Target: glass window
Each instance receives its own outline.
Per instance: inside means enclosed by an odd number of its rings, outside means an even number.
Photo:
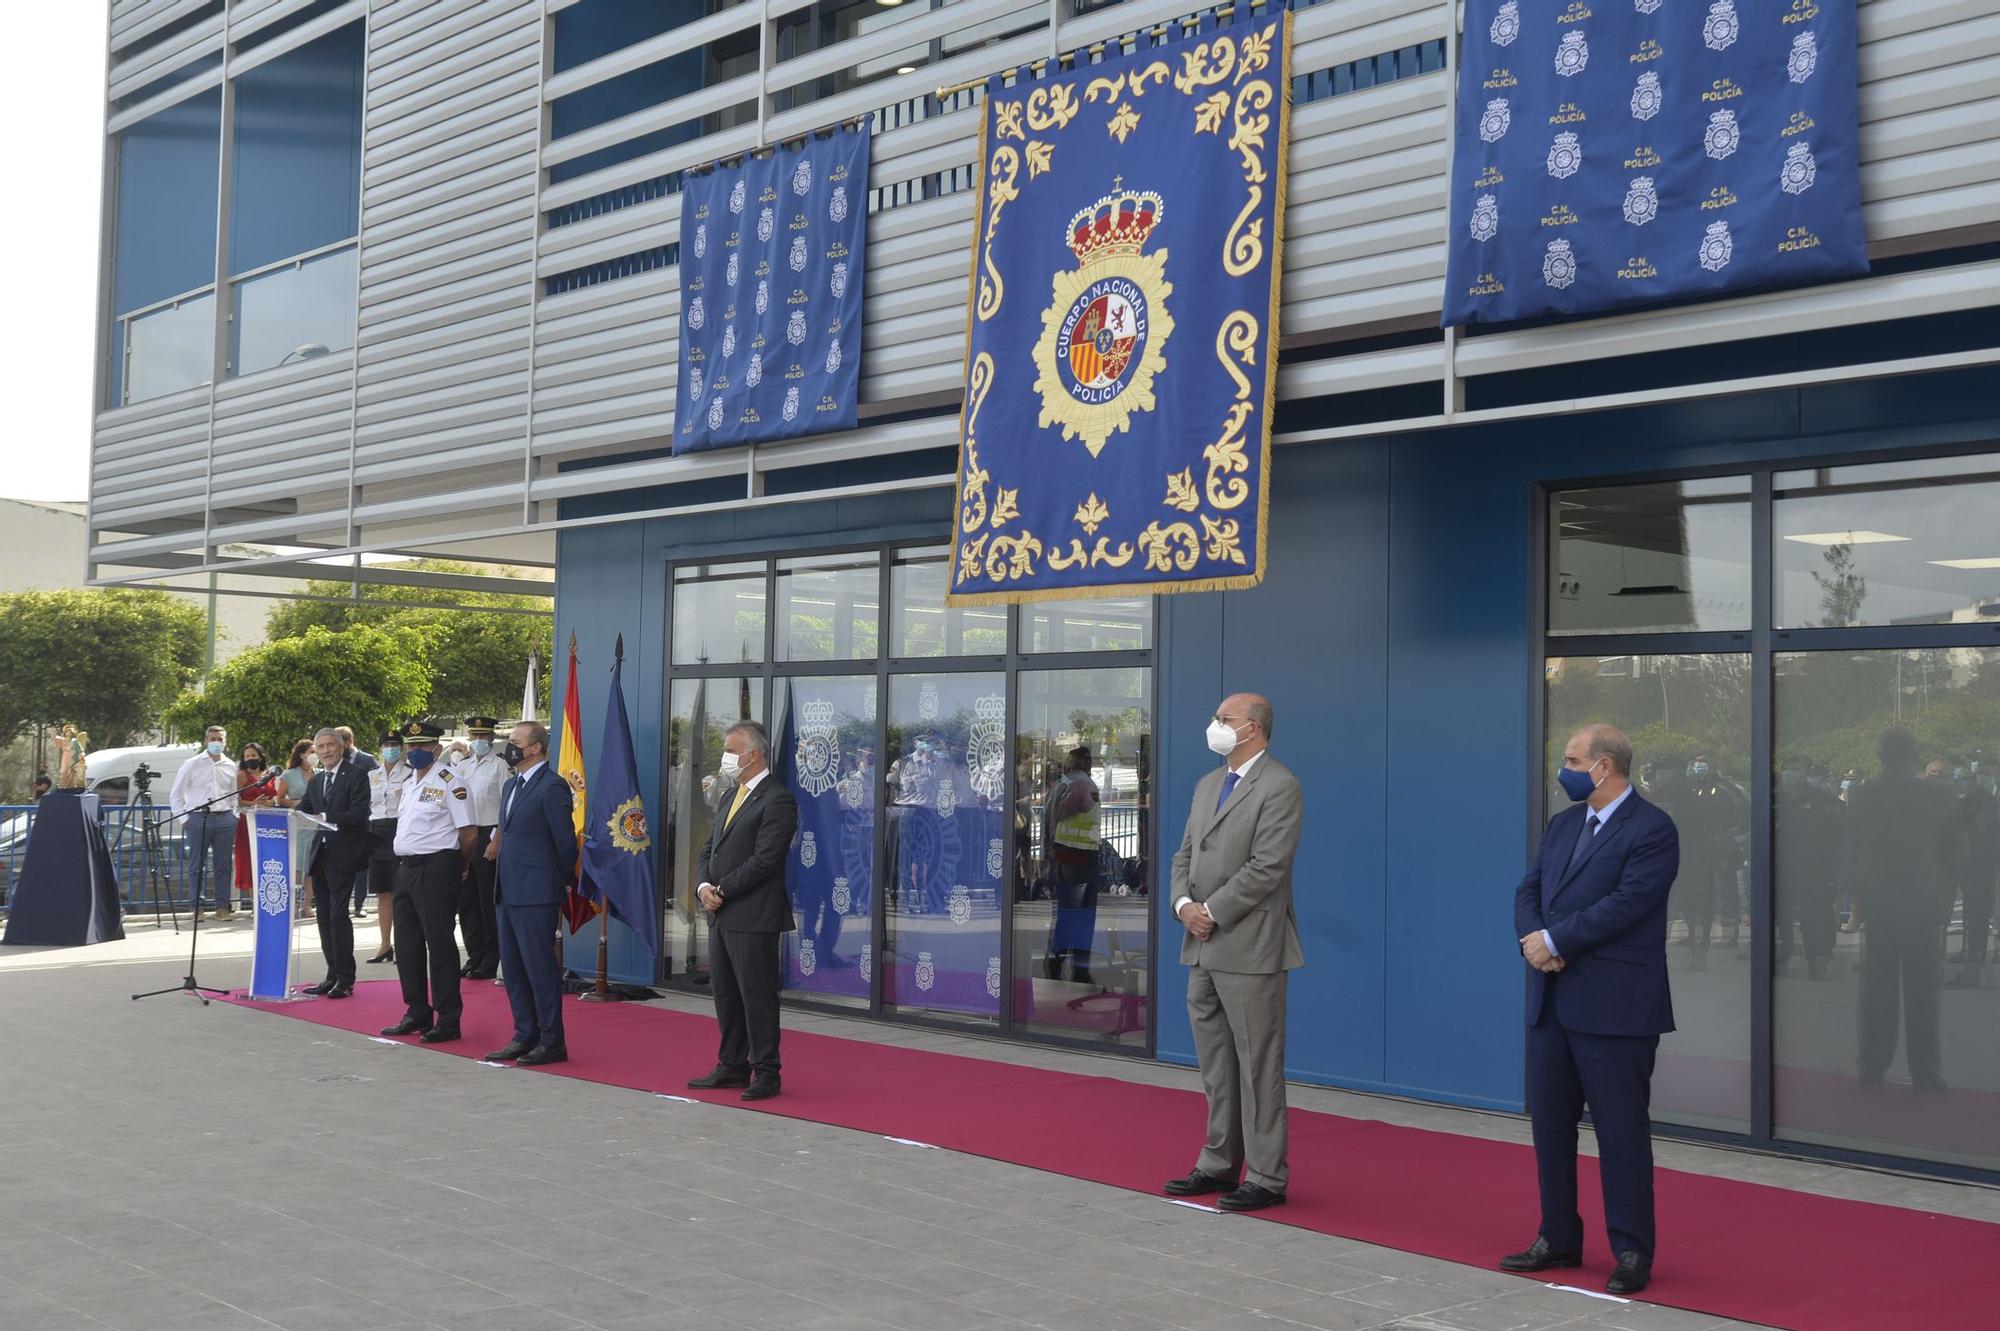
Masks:
[[[899,551],[892,566],[892,655],[902,658],[1005,654],[1008,615],[1007,606],[946,606],[949,552],[944,547]]]
[[[707,976],[707,918],[693,895],[700,878],[701,850],[708,840],[713,821],[735,789],[718,774],[726,729],[740,719],[763,720],[763,679],[740,677],[673,680],[669,688],[665,792],[667,841],[662,859],[667,868],[664,959],[668,976]]]
[[[185,293],[211,287],[216,277],[216,206],[220,152],[221,89],[213,89],[160,111],[116,135],[117,188],[113,267],[110,275],[112,312],[121,318],[106,333],[109,367],[106,402],[110,407],[175,390],[158,387],[158,380],[139,390],[125,383],[126,328],[121,317]],[[177,388],[208,381],[210,356],[203,350],[200,373],[188,380],[185,372],[165,377]]]
[[[1994,779],[2000,762],[2000,648],[1782,653],[1775,658],[1774,736],[1780,769],[1775,805],[1774,1121],[1779,1136],[1827,1145],[1908,1155],[1988,1169],[2000,1168],[2000,1132],[1990,1105],[2000,1090],[2000,989],[1993,986],[1991,925],[2000,866],[2000,804]]]
[[[1030,1031],[1140,1046],[1146,1041],[1150,941],[1150,670],[1135,668],[1021,672],[1019,720],[1013,744],[1016,764],[1015,847],[1012,867],[1014,1020]]]
[[[681,567],[676,570],[673,593],[672,660],[677,665],[720,665],[763,661],[766,620],[766,565],[761,561]]]
[[[136,402],[185,390],[212,381],[214,324],[214,297],[212,291],[134,318],[126,324],[125,402]]]
[[[787,859],[786,876],[798,930],[782,936],[782,975],[786,989],[855,1006],[867,1006],[869,992],[876,802],[879,773],[874,751],[878,705],[877,680],[871,676],[801,677],[777,681],[776,763],[798,804],[799,827]]]
[[[2000,612],[2000,454],[1976,458],[1940,459],[1778,473],[1774,485],[1773,528],[1776,625],[1780,628],[1840,627],[1901,624],[1987,623]]]
[[[364,23],[354,22],[242,72],[234,81],[233,148],[228,274],[239,276],[356,236],[360,212]],[[351,289],[345,302],[351,323],[354,299]]]
[[[1751,622],[1751,503],[1748,477],[1723,478],[1565,491],[1550,496],[1548,596],[1550,631],[1554,635],[1748,629]]]
[[[778,627],[775,650],[778,661],[873,660],[879,651],[880,555],[875,551],[852,554],[807,557],[779,560],[776,584]]]
[[[883,968],[883,1001],[899,1011],[997,1022],[1001,989],[999,889],[1008,849],[1004,809],[1008,738],[1005,676],[997,672],[898,676],[891,679],[888,723],[886,956]]]
[[[1140,650],[1152,646],[1153,601],[1149,595],[1117,598],[1029,603],[1021,607],[1023,650],[1032,653]]]
[[[356,249],[349,247],[244,280],[235,287],[234,345],[231,360],[233,373],[243,375],[352,348],[355,323]]]
[[[1662,1038],[1653,1085],[1653,1116],[1660,1121],[1733,1131],[1748,1131],[1750,1104],[1751,965],[1748,856],[1752,659],[1746,654],[1659,656],[1553,657],[1546,662],[1545,808],[1552,814],[1568,803],[1554,779],[1566,740],[1583,724],[1606,721],[1623,729],[1634,743],[1637,791],[1671,815],[1680,832],[1680,870],[1671,894],[1667,954],[1678,1030]]]

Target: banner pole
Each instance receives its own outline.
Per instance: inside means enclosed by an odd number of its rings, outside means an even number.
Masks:
[[[608,907],[600,900],[598,914],[599,930],[597,944],[596,975],[593,990],[583,996],[584,1001],[603,1002],[616,1001],[608,986],[608,927],[607,923]]]

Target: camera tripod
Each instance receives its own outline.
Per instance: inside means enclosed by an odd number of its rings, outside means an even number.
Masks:
[[[156,926],[161,923],[162,901],[177,935],[179,931],[178,912],[172,899],[162,866],[166,861],[166,853],[153,812],[154,807],[148,783],[141,781],[127,817],[127,830],[131,827],[133,819],[137,819],[139,831],[137,850],[136,876],[145,886],[155,919]]]
[[[205,1006],[209,1004],[208,995],[226,996],[229,990],[199,985],[196,979],[195,968],[200,929],[203,913],[201,906],[204,875],[209,857],[205,844],[197,850],[190,879],[192,920],[188,972],[180,984],[162,989],[132,994],[133,1001],[169,993],[187,993],[193,995]],[[237,791],[231,790],[208,801],[189,808],[183,818],[202,813],[218,802],[235,797]],[[155,823],[152,833],[157,842],[158,834]]]

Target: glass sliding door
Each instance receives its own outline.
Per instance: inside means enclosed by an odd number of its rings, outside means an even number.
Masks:
[[[874,754],[877,714],[877,678],[873,676],[808,676],[777,681],[774,761],[798,804],[799,827],[785,864],[797,929],[782,938],[783,979],[786,989],[848,1006],[868,1005],[878,773]]]
[[[664,957],[667,978],[707,976],[707,916],[695,901],[701,855],[719,811],[725,808],[735,789],[719,772],[726,730],[738,720],[763,720],[764,680],[741,675],[673,680],[669,688],[665,791],[667,842],[662,861],[666,871]]]

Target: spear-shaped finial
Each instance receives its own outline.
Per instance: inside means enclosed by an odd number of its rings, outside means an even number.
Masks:
[[[572,656],[575,654],[577,644],[575,631],[573,630],[569,638],[569,651]]]
[[[614,655],[615,659],[615,663],[622,664],[623,646],[622,632],[617,635]]]

